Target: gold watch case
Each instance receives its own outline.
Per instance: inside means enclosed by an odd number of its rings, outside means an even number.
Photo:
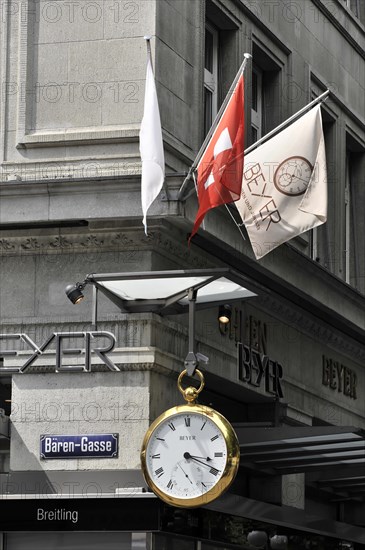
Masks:
[[[240,459],[240,450],[237,436],[233,428],[227,419],[220,413],[209,407],[193,403],[187,403],[187,404],[176,406],[162,413],[151,425],[146,433],[142,444],[141,453],[141,462],[143,474],[148,485],[157,496],[167,503],[174,506],[179,507],[189,508],[202,506],[216,499],[226,491],[233,481],[237,473]],[[202,494],[191,498],[180,498],[177,496],[168,494],[167,490],[156,485],[149,470],[147,456],[147,448],[156,431],[168,420],[177,415],[200,415],[204,420],[204,417],[209,419],[213,422],[217,429],[223,436],[227,448],[225,463],[222,474],[215,484],[208,490]],[[170,465],[173,469],[173,464]]]

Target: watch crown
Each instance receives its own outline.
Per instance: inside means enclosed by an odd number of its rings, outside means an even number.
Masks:
[[[189,386],[191,387],[187,387],[183,392],[183,396],[185,400],[189,403],[191,403],[195,402],[198,396],[198,392],[195,387]]]

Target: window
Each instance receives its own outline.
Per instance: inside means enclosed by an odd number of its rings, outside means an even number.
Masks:
[[[252,70],[252,90],[251,113],[251,140],[254,144],[258,139],[262,137],[262,79],[263,71],[258,67],[254,66]]]
[[[351,198],[350,173],[350,169],[351,155],[347,152],[346,159],[345,189],[345,279],[347,283],[350,283],[350,256],[351,258],[350,250],[353,240],[351,233],[351,225],[352,220],[351,211]]]
[[[281,79],[281,66],[258,43],[254,43],[252,52],[255,63],[252,68],[251,79],[251,121],[250,144],[254,143],[268,132],[282,122],[281,113],[281,107],[282,99],[280,95]]]
[[[309,254],[312,259],[316,261],[336,275],[341,276],[341,257],[337,240],[333,237],[336,233],[336,226],[338,223],[338,216],[336,206],[336,197],[340,185],[338,169],[338,160],[336,156],[337,144],[336,135],[337,131],[336,118],[323,107],[321,110],[322,116],[323,132],[325,145],[327,172],[327,186],[333,191],[328,193],[328,209],[327,222],[320,226],[314,229],[310,233],[310,249]]]
[[[344,4],[349,8],[356,17],[359,17],[360,15],[360,0],[343,0]]]
[[[347,133],[346,140],[346,160],[345,175],[344,198],[345,205],[344,240],[345,243],[344,250],[345,281],[361,292],[365,292],[365,283],[364,279],[365,273],[365,261],[364,257],[365,243],[364,233],[365,229],[365,216],[363,206],[365,198],[365,194],[363,184],[363,177],[365,166],[365,151],[353,136]]]
[[[219,8],[213,0],[205,0],[205,38],[204,75],[204,119],[202,127],[206,136],[224,99],[230,88],[242,60],[239,54],[239,36],[237,23],[231,18],[231,14],[222,4]]]
[[[218,111],[218,31],[212,25],[207,23],[205,31],[205,55],[204,78],[204,134],[207,134]]]
[[[326,223],[304,233],[291,240],[290,244],[330,271],[340,276],[341,270],[341,255],[335,247],[334,239],[329,237],[335,233],[336,222],[335,207],[336,201],[334,197],[334,190],[338,188],[339,183],[338,178],[338,164],[336,160],[336,120],[322,107],[322,113],[323,131],[325,143],[328,187],[332,191],[328,193],[328,218]]]
[[[355,17],[363,24],[361,25],[365,25],[365,4],[364,0],[336,0],[339,2],[349,10],[353,17]]]

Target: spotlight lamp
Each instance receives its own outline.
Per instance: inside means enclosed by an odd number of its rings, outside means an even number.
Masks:
[[[232,307],[228,304],[224,304],[226,305],[221,305],[219,308],[218,320],[220,324],[226,325],[230,323],[232,314]]]
[[[74,304],[78,304],[83,300],[84,296],[83,292],[82,292],[86,285],[88,281],[84,280],[82,283],[78,282],[72,285],[68,285],[65,289],[65,292],[70,301]]]

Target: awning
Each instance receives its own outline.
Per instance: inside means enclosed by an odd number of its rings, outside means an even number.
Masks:
[[[304,426],[268,427],[250,427],[238,424],[234,426],[240,441],[241,457],[240,466],[259,471],[270,475],[279,475],[306,472],[308,478],[317,488],[328,489],[343,499],[365,500],[365,430],[352,427],[322,426],[308,427]]]
[[[5,415],[6,414],[1,412],[3,410],[0,410],[0,439],[4,439],[8,440],[9,438],[10,425],[9,421],[9,417]]]
[[[180,313],[187,311],[189,303],[188,295],[190,290],[196,291],[195,300],[197,307],[208,307],[218,303],[229,303],[255,296],[252,282],[237,272],[224,268],[207,270],[183,270],[128,273],[113,273],[91,274],[86,277],[85,282],[93,285],[105,295],[124,312],[137,312],[152,311],[160,313]]]
[[[123,312],[128,313],[152,312],[160,314],[170,314],[189,313],[189,349],[184,363],[189,376],[193,375],[200,360],[207,361],[206,357],[195,353],[195,308],[207,308],[239,301],[257,296],[256,285],[245,276],[233,270],[223,268],[206,270],[183,270],[124,273],[113,273],[89,274],[82,283],[67,286],[65,290],[66,294],[72,303],[77,304],[83,299],[82,290],[89,284],[93,284],[93,304],[92,323],[96,328],[97,322],[98,300],[98,291],[103,294]]]

